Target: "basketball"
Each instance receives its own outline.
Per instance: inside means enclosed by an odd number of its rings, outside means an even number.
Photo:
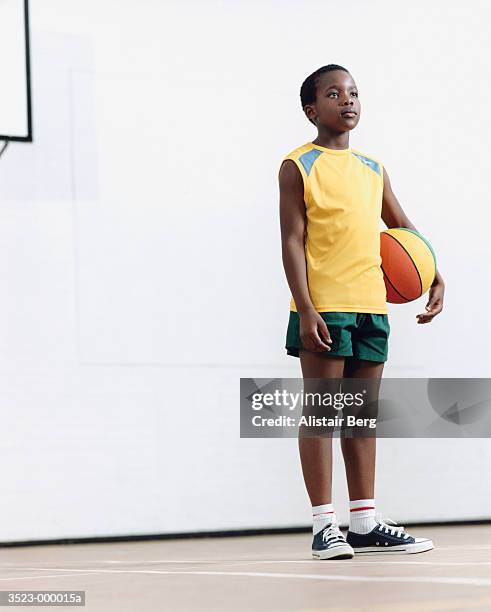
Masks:
[[[415,230],[404,228],[391,228],[381,232],[380,241],[382,261],[381,265],[387,292],[387,303],[405,303],[415,300],[428,291],[435,277],[436,271],[436,257],[432,247],[428,240]]]

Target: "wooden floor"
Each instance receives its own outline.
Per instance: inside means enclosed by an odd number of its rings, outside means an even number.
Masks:
[[[85,610],[106,612],[187,611],[233,612],[288,611],[311,612],[325,610],[377,612],[431,611],[491,611],[491,525],[406,528],[412,535],[432,538],[436,548],[429,552],[411,555],[393,554],[388,558],[382,555],[335,561],[317,561],[310,557],[311,536],[307,534],[230,538],[218,538],[151,541],[147,542],[24,547],[0,549],[0,590],[83,590],[87,593]]]

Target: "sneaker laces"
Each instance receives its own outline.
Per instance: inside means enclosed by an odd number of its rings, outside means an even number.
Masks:
[[[378,529],[383,532],[390,533],[391,535],[395,535],[399,537],[403,537],[405,539],[410,538],[409,534],[404,533],[404,527],[399,525],[391,519],[387,517],[383,519],[381,514],[376,514],[375,519],[379,526]],[[393,526],[389,525],[388,522],[392,523]]]
[[[337,524],[334,520],[328,526],[323,529],[322,538],[324,542],[345,541],[344,537]]]

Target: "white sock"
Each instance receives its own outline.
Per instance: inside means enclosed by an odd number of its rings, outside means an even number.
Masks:
[[[325,504],[316,506],[312,506],[313,520],[313,534],[316,534],[322,530],[332,522],[335,517],[334,510],[332,502],[331,504]]]
[[[353,500],[349,502],[350,510],[349,531],[361,534],[369,533],[378,524],[375,520],[375,506],[374,499],[360,499],[358,500]]]

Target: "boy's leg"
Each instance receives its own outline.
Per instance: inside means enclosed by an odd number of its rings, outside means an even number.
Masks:
[[[357,437],[349,438],[341,437],[340,442],[344,460],[350,500],[373,499],[374,494],[376,448],[376,436],[371,437]],[[346,362],[343,378],[362,378],[381,379],[384,367],[384,362],[379,362],[349,358]]]
[[[322,437],[305,437],[299,436],[298,440],[303,476],[307,490],[312,506],[332,503],[332,436],[327,435]],[[342,378],[344,369],[345,357],[327,356],[308,351],[300,350],[300,356],[303,378]]]
[[[302,435],[302,428],[299,428],[299,447],[304,479],[311,502],[313,515],[313,531],[312,554],[315,559],[351,559],[354,555],[353,549],[346,541],[344,536],[338,527],[336,515],[331,501],[332,489],[332,434],[329,430],[321,435]],[[340,356],[328,356],[302,350],[299,352],[304,379],[342,379],[345,358]],[[304,380],[304,389],[315,388],[315,380],[310,383]],[[335,380],[332,386],[336,386]]]

